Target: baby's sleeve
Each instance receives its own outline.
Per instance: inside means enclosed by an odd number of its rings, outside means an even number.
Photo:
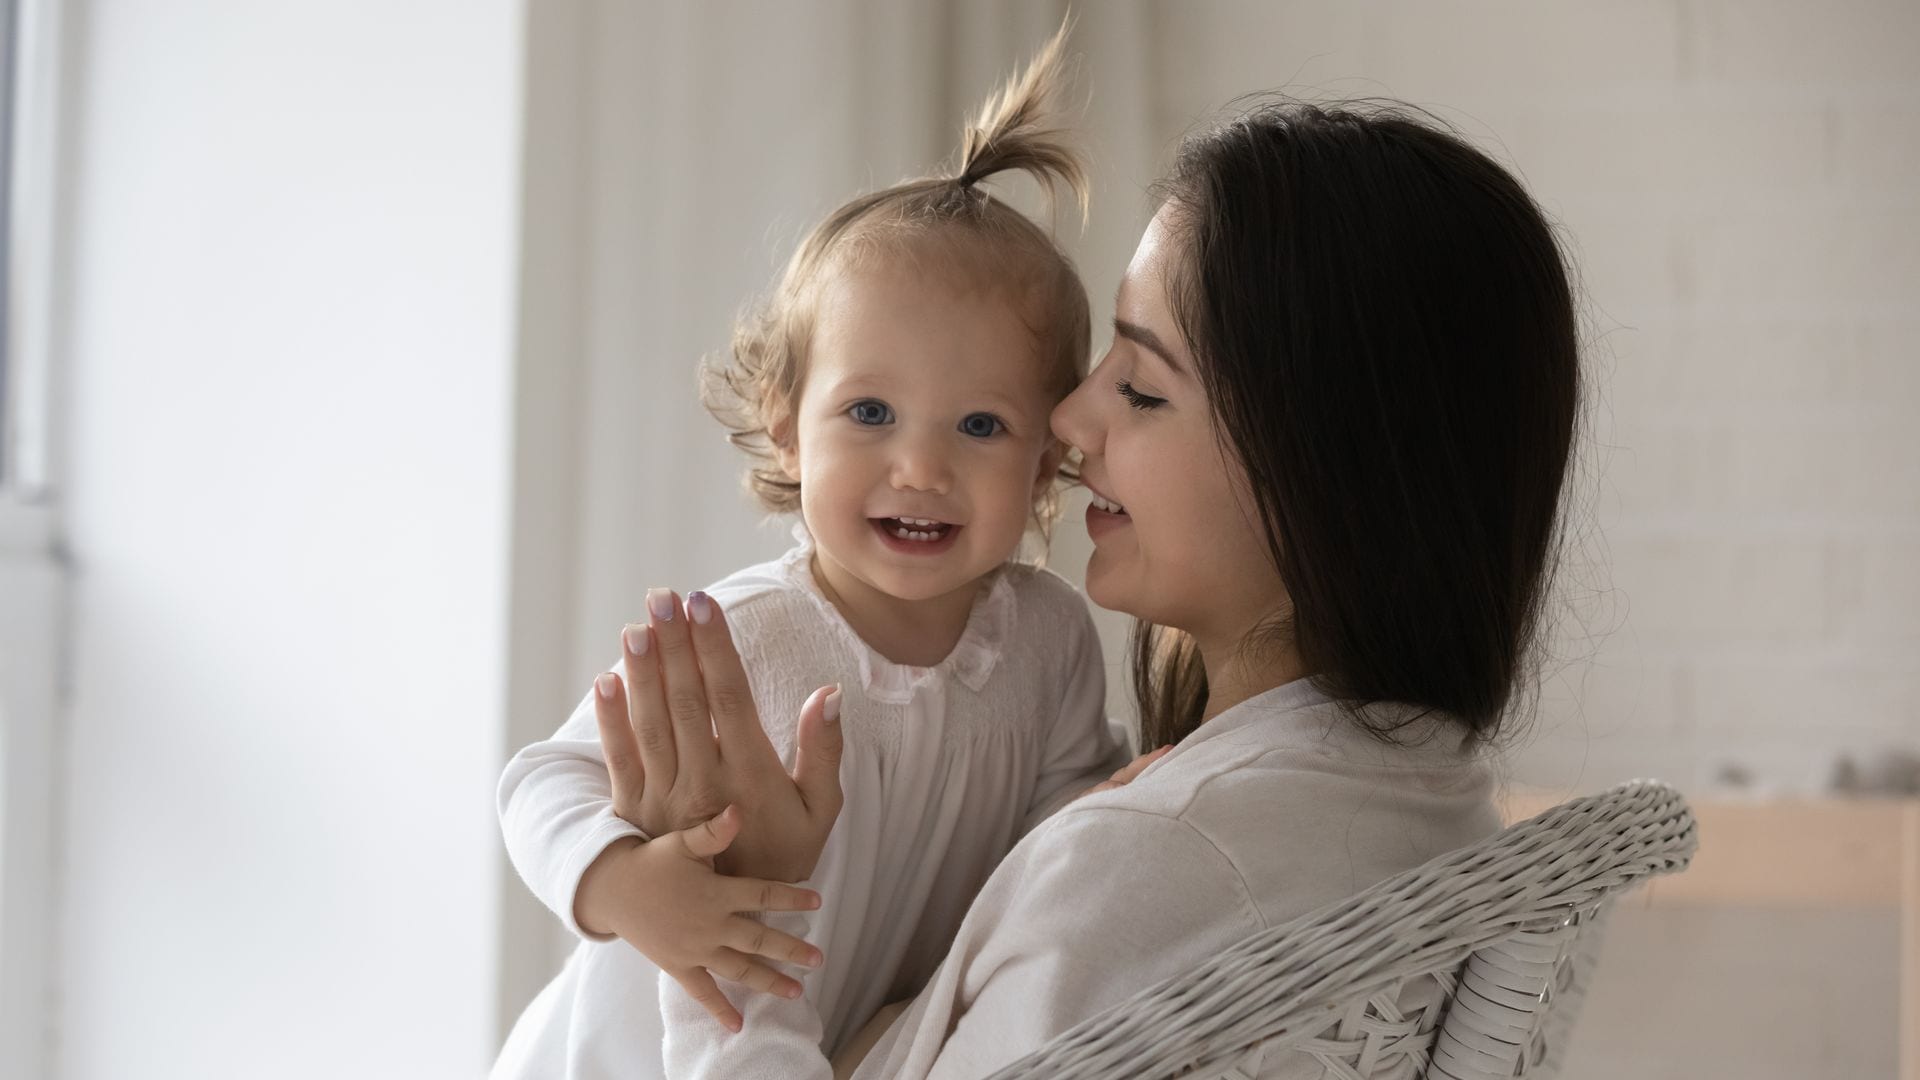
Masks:
[[[497,793],[498,813],[510,860],[531,891],[573,932],[586,940],[607,941],[610,937],[587,933],[574,917],[575,894],[585,869],[613,842],[629,836],[647,839],[641,830],[613,813],[610,781],[590,691],[551,738],[527,746],[512,757],[503,771]]]
[[[1108,722],[1105,706],[1106,668],[1096,627],[1083,599],[1075,591],[1069,611],[1069,630],[1063,637],[1060,691],[1053,714],[1043,720],[1048,723],[1041,767],[1020,831],[1023,836],[1073,799],[1132,760],[1122,731]]]
[[[832,1066],[822,1047],[825,1025],[815,1002],[819,973],[796,965],[761,959],[770,966],[802,983],[803,996],[791,1000],[751,989],[716,976],[716,983],[740,1012],[744,1024],[740,1034],[726,1030],[668,974],[659,975],[659,1000],[665,1037],[662,1052],[665,1075],[680,1080],[832,1080]],[[804,940],[814,938],[812,913],[763,913],[756,918],[770,926]]]

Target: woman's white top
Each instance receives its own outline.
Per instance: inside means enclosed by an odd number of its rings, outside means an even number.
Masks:
[[[1184,972],[1243,938],[1363,890],[1377,881],[1496,832],[1502,822],[1492,800],[1496,773],[1490,762],[1460,751],[1459,727],[1431,716],[1416,721],[1399,738],[1425,741],[1414,748],[1386,746],[1361,730],[1304,679],[1266,692],[1209,720],[1126,787],[1082,798],[1046,821],[1016,847],[983,888],[932,981],[866,1057],[855,1077],[973,1080],[1019,1059],[1070,1027],[1166,978]],[[1236,1065],[1248,1078],[1323,1076],[1321,1064],[1301,1054],[1255,1052]],[[1375,714],[1386,720],[1413,718],[1418,711],[1396,705]]]
[[[511,860],[534,893],[583,940],[512,1030],[491,1074],[497,1078],[827,1078],[829,1054],[884,1003],[911,995],[932,976],[980,887],[1022,835],[1065,802],[1125,763],[1128,757],[1104,718],[1104,664],[1088,608],[1074,586],[1047,570],[1014,564],[995,571],[977,598],[959,643],[940,665],[927,669],[892,663],[861,641],[813,582],[806,531],[796,529],[800,545],[779,560],[742,570],[706,590],[723,606],[772,743],[791,769],[795,726],[805,698],[820,685],[841,684],[844,806],[808,886],[822,893],[820,910],[767,916],[767,922],[816,944],[827,958],[820,970],[774,965],[803,982],[804,995],[793,1002],[719,981],[745,1019],[745,1034],[734,1037],[627,942],[588,936],[573,918],[574,894],[584,870],[611,841],[641,833],[611,812],[610,787],[590,696],[550,739],[528,747],[510,760],[499,786],[500,817]]]

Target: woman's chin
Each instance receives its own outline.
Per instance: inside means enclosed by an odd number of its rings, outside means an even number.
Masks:
[[[1128,604],[1127,587],[1128,579],[1110,555],[1104,558],[1102,552],[1096,549],[1089,561],[1086,572],[1085,591],[1090,601],[1101,608],[1131,614]]]

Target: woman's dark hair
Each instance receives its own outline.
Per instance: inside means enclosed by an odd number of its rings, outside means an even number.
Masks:
[[[1364,708],[1374,702],[1406,702],[1456,718],[1482,743],[1498,733],[1535,656],[1562,533],[1562,505],[1581,397],[1577,318],[1569,273],[1550,223],[1510,173],[1432,118],[1398,103],[1311,104],[1274,100],[1185,140],[1173,175],[1159,186],[1179,241],[1168,284],[1175,320],[1196,357],[1224,445],[1245,467],[1272,559],[1292,602],[1292,615],[1258,631],[1244,647],[1290,638],[1316,683],[1383,739],[1392,732]],[[1198,725],[1207,700],[1205,673],[1192,642],[1175,630],[1141,623],[1134,635],[1134,679],[1146,747],[1176,741]]]

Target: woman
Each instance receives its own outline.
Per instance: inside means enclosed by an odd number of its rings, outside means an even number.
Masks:
[[[1071,1026],[1243,939],[1496,830],[1488,750],[1525,695],[1554,558],[1580,393],[1574,308],[1568,275],[1548,222],[1515,180],[1490,159],[1403,108],[1265,104],[1187,142],[1120,290],[1112,350],[1052,418],[1055,432],[1079,451],[1093,500],[1087,591],[1092,601],[1139,619],[1132,657],[1145,746],[1173,746],[1131,781],[1077,800],[1026,837],[982,888],[935,978],[880,1032],[857,1077],[978,1077],[1025,1055]],[[647,784],[729,793],[740,808],[746,853],[724,866],[734,874],[802,873],[825,830],[791,780],[762,756],[700,776],[646,777]],[[638,728],[653,739],[673,730],[665,700],[693,701],[703,676],[686,665],[634,690]],[[725,640],[695,641],[711,702],[752,709]],[[1239,1066],[1247,1076],[1320,1075],[1316,1062],[1253,1050]],[[831,754],[832,730],[803,717],[803,750]],[[751,725],[716,708],[714,724],[737,732]]]

